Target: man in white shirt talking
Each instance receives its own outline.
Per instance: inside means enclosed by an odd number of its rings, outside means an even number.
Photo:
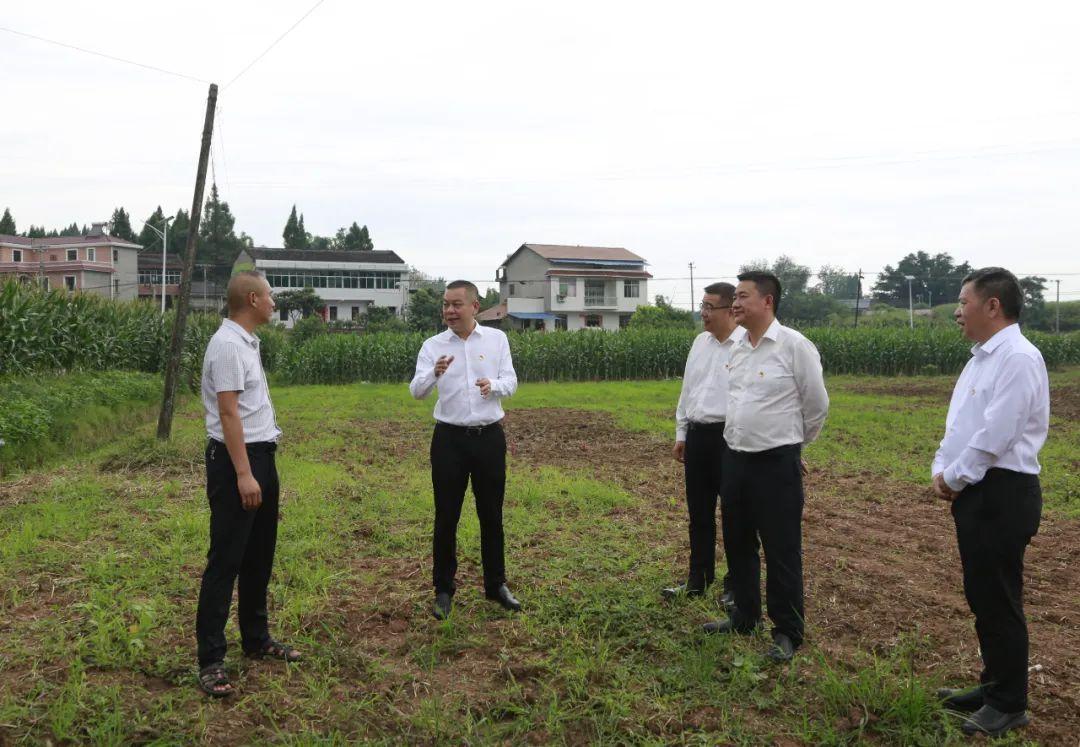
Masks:
[[[434,412],[435,424],[430,450],[435,509],[433,540],[433,584],[436,592],[433,614],[439,620],[450,615],[457,566],[456,532],[467,486],[471,480],[481,532],[481,552],[486,596],[510,611],[520,611],[521,605],[506,586],[502,509],[504,500],[506,467],[506,440],[502,425],[504,414],[500,400],[516,392],[517,380],[506,335],[501,330],[480,326],[474,319],[479,309],[478,288],[471,282],[459,280],[447,284],[441,312],[448,329],[424,341],[409,390],[416,399],[425,399],[434,388],[439,392]]]
[[[766,555],[766,608],[774,626],[767,656],[776,661],[789,661],[804,638],[804,613],[801,532],[803,502],[801,448],[817,438],[827,415],[829,402],[817,349],[801,333],[780,324],[775,317],[782,293],[777,276],[764,272],[740,273],[733,306],[734,320],[746,330],[746,335],[734,344],[728,365],[729,385],[721,499],[722,527],[726,559],[733,578],[734,606],[727,620],[705,624],[708,633],[752,633],[761,623],[759,539]]]
[[[716,546],[716,507],[721,488],[722,457],[726,447],[724,436],[728,391],[728,363],[733,346],[745,333],[735,322],[731,309],[734,298],[735,286],[721,282],[705,287],[700,309],[704,331],[695,338],[686,362],[681,391],[677,407],[674,458],[684,465],[686,498],[689,522],[689,568],[685,583],[662,590],[663,597],[672,598],[682,595],[699,596],[714,582]],[[733,601],[729,573],[724,575],[722,601],[729,604]]]
[[[981,732],[996,736],[1028,723],[1028,633],[1023,608],[1023,560],[1027,545],[1038,530],[1042,506],[1038,454],[1047,437],[1049,422],[1049,388],[1047,371],[1040,351],[1022,335],[1018,323],[1024,298],[1017,278],[1006,269],[991,267],[978,270],[964,279],[955,316],[966,337],[975,342],[971,357],[954,387],[946,422],[946,431],[931,468],[934,493],[951,503],[963,572],[964,593],[973,614],[984,666],[979,687],[967,690],[941,690],[939,694],[948,709],[972,713],[961,726],[967,734]]]

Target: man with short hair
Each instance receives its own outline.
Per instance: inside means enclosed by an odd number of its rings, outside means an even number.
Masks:
[[[956,383],[946,421],[946,432],[932,464],[932,486],[938,497],[951,502],[962,566],[965,597],[973,614],[984,666],[978,687],[967,690],[940,690],[939,695],[950,710],[972,713],[961,726],[965,733],[998,736],[1028,723],[1028,634],[1023,607],[1023,563],[1025,550],[1040,524],[1042,506],[1038,454],[1049,432],[1049,382],[1041,352],[1023,336],[1018,324],[1024,297],[1015,275],[1000,267],[979,269],[964,278],[955,317],[965,336],[974,342],[971,357]]]
[[[733,577],[734,605],[727,620],[705,624],[706,633],[751,633],[761,625],[759,540],[765,554],[767,611],[775,626],[767,656],[777,662],[788,662],[804,638],[804,621],[801,522],[804,499],[801,448],[817,438],[827,415],[829,402],[817,349],[801,333],[780,324],[776,317],[782,291],[777,276],[764,272],[740,273],[732,309],[735,321],[746,329],[746,335],[734,344],[729,364],[729,393],[724,436],[728,447],[724,457],[721,497],[722,530],[728,566]]]
[[[735,323],[731,308],[734,298],[735,286],[719,281],[705,287],[700,309],[704,331],[695,338],[687,359],[676,414],[676,440],[673,453],[675,459],[684,464],[685,489],[689,521],[689,568],[685,583],[662,590],[663,597],[699,596],[714,582],[716,546],[716,506],[721,487],[721,464],[726,445],[724,434],[728,392],[728,363],[733,346],[746,332]],[[728,572],[723,579],[722,601],[727,605],[733,601],[730,577]]]
[[[443,296],[442,317],[449,329],[426,340],[420,350],[410,391],[416,399],[423,399],[436,387],[439,393],[434,412],[435,424],[430,450],[435,509],[433,540],[433,584],[436,592],[433,615],[441,621],[449,616],[455,591],[456,557],[456,532],[467,486],[471,478],[481,536],[481,552],[486,596],[509,611],[520,611],[521,605],[506,586],[502,511],[504,502],[507,446],[502,424],[504,414],[500,400],[516,392],[517,380],[506,335],[500,330],[479,325],[474,319],[479,309],[479,291],[472,282],[460,280],[449,283]]]
[[[271,320],[275,306],[268,283],[259,272],[251,271],[234,274],[227,287],[229,314],[209,342],[203,360],[201,387],[208,439],[205,453],[207,492],[210,509],[210,545],[201,584],[196,621],[200,688],[210,696],[223,697],[235,692],[223,666],[227,645],[224,632],[235,582],[238,588],[238,613],[243,652],[251,658],[274,658],[293,663],[302,657],[293,647],[271,639],[268,626],[267,593],[275,552],[278,517],[279,482],[275,461],[276,445],[280,436],[254,330]]]

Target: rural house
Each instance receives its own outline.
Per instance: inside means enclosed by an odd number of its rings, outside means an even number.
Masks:
[[[15,278],[47,288],[95,293],[110,298],[121,300],[135,299],[137,295],[137,256],[142,246],[111,236],[105,230],[106,223],[95,223],[87,235],[45,238],[31,238],[0,234],[0,278]]]
[[[637,307],[648,302],[647,280],[653,276],[645,270],[645,259],[623,248],[524,244],[505,259],[495,275],[500,289],[500,303],[477,317],[483,322],[492,322],[506,318],[513,329],[567,329],[598,328],[616,330],[626,325]]]

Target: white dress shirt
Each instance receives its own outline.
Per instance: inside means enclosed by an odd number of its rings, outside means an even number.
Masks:
[[[1018,324],[1014,323],[999,331],[987,341],[972,347],[973,357],[968,361],[954,388],[946,421],[946,432],[934,459],[931,472],[932,476],[941,473],[947,485],[956,492],[981,481],[988,469],[995,467],[1028,474],[1039,474],[1038,453],[1046,439],[1049,425],[1049,383],[1045,364],[1039,350],[1022,335]]]
[[[205,419],[208,436],[224,443],[224,436],[219,412],[217,394],[226,391],[238,392],[238,411],[243,428],[245,443],[277,441],[282,433],[278,428],[260,355],[259,339],[230,319],[225,319],[210,340],[204,355],[201,382],[201,394],[206,414]]]
[[[728,365],[729,379],[725,440],[731,449],[744,452],[759,452],[786,445],[811,443],[818,435],[828,413],[829,401],[824,384],[820,356],[815,346],[800,333],[774,320],[754,348],[747,333],[733,345]]]
[[[727,366],[734,343],[745,335],[745,329],[737,326],[725,340],[720,341],[710,332],[706,331],[696,337],[689,352],[685,367],[681,390],[676,412],[676,441],[685,441],[689,423],[717,423],[725,421],[727,408],[728,372]]]
[[[500,401],[502,397],[509,397],[516,391],[517,380],[506,335],[500,330],[477,324],[465,340],[449,329],[426,340],[419,351],[415,373],[410,385],[410,391],[416,399],[424,399],[434,387],[438,389],[438,398],[434,411],[436,421],[462,426],[485,426],[500,420],[505,416]],[[436,360],[442,356],[453,356],[454,360],[438,379],[434,371]],[[476,381],[484,378],[490,380],[491,388],[488,397],[482,397]]]

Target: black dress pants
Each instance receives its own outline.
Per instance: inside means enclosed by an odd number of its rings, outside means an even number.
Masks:
[[[797,444],[755,453],[727,450],[723,463],[723,485],[721,501],[723,538],[728,565],[732,576],[735,608],[731,619],[738,630],[749,631],[761,621],[759,539],[765,555],[767,612],[774,625],[773,634],[786,634],[795,646],[801,645],[804,633],[804,604],[801,541],[801,523],[804,498],[800,460],[801,446]]]
[[[454,594],[457,564],[456,549],[456,533],[467,487],[471,479],[481,537],[481,551],[485,592],[493,595],[505,581],[504,539],[502,515],[505,490],[506,460],[506,442],[503,429],[498,423],[478,428],[465,428],[439,422],[434,429],[430,451],[435,510],[433,538],[433,583],[436,593]]]
[[[727,447],[723,436],[724,424],[720,422],[715,424],[691,424],[687,431],[684,454],[684,470],[687,506],[688,510],[690,554],[687,587],[693,589],[703,589],[714,582],[716,555],[716,506],[721,490],[722,460]],[[731,587],[731,575],[729,571],[723,578],[723,589],[726,593]]]
[[[988,471],[981,482],[966,487],[951,504],[962,565],[965,597],[973,614],[984,666],[981,677],[985,702],[1002,712],[1017,712],[1027,709],[1029,639],[1023,607],[1023,561],[1026,548],[1040,525],[1042,502],[1039,476],[995,468]]]
[[[247,453],[252,472],[262,491],[262,502],[258,509],[249,512],[242,507],[235,470],[225,444],[210,439],[205,454],[208,499],[210,507],[210,545],[200,590],[196,623],[199,667],[224,660],[227,647],[225,630],[235,582],[237,586],[239,625],[244,652],[258,651],[269,639],[267,593],[276,545],[279,503],[279,483],[275,460],[276,443],[247,444]]]

